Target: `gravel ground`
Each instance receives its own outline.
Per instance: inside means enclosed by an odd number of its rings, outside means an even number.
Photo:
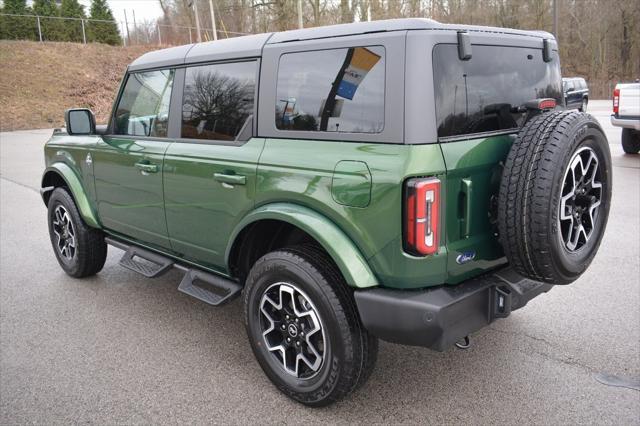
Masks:
[[[92,279],[78,280],[67,277],[57,264],[48,241],[45,210],[37,190],[42,169],[42,146],[51,131],[26,131],[0,134],[0,424],[45,423],[97,423],[101,424],[166,423],[433,423],[564,424],[570,423],[639,424],[640,414],[640,391],[603,385],[593,378],[600,372],[640,381],[640,190],[640,158],[621,154],[619,130],[608,125],[609,101],[593,101],[589,107],[608,133],[614,164],[614,193],[609,225],[599,253],[588,272],[571,286],[559,287],[536,299],[525,308],[473,335],[471,350],[437,353],[429,350],[381,343],[378,365],[369,382],[360,391],[335,406],[313,410],[288,400],[271,385],[252,356],[242,323],[241,305],[238,300],[223,308],[212,308],[175,290],[182,275],[176,271],[151,281],[116,265],[121,251],[111,248],[105,269]]]

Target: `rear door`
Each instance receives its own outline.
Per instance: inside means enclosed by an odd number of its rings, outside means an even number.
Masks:
[[[246,61],[191,66],[180,70],[179,80],[184,80],[184,89],[181,102],[181,137],[166,150],[164,169],[164,187],[167,227],[173,249],[185,258],[224,272],[224,256],[229,237],[235,226],[254,205],[257,165],[265,140],[253,137],[257,73],[259,60],[255,59]]]
[[[164,214],[162,177],[163,171],[163,157],[171,142],[168,134],[170,101],[174,84],[175,70],[167,69],[132,73],[128,76],[118,102],[108,135],[104,136],[93,153],[93,157],[98,210],[101,220],[106,228],[146,244],[164,248],[170,248]]]
[[[446,240],[448,251],[448,270],[450,282],[458,282],[480,271],[488,269],[504,262],[502,251],[497,239],[496,215],[498,194],[503,162],[525,117],[523,113],[514,113],[514,108],[536,98],[553,98],[561,104],[562,86],[557,55],[550,63],[543,62],[542,49],[483,45],[473,45],[473,55],[470,60],[460,61],[456,44],[439,44],[434,47],[433,54],[434,83],[436,99],[436,119],[439,139],[447,170],[445,194],[446,218]]]

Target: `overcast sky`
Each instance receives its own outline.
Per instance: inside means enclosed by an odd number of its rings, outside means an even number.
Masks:
[[[127,18],[131,24],[133,22],[132,11],[135,11],[136,19],[137,22],[141,22],[145,20],[154,20],[162,15],[162,11],[157,0],[107,0],[108,3],[116,20],[120,25],[120,21],[124,22],[124,11],[126,8]],[[78,0],[81,4],[85,5],[85,10],[88,16],[91,0]]]

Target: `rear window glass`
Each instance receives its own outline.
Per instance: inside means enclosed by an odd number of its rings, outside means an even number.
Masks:
[[[370,133],[378,133],[383,130],[384,124],[385,56],[384,48],[380,46],[367,46],[317,51],[301,52],[284,54],[280,59],[278,71],[275,116],[276,128],[283,130]]]
[[[186,72],[182,108],[182,115],[181,138],[233,141],[240,132],[248,118],[253,114],[257,65],[256,61],[231,63],[209,65],[187,68]]]
[[[543,61],[542,49],[494,46],[473,45],[471,60],[463,61],[458,58],[458,49],[456,44],[439,44],[433,48],[433,62],[437,128],[439,137],[449,137],[486,132],[505,131],[519,128],[525,117],[524,113],[516,112],[516,108],[531,100],[538,98],[553,98],[562,106],[562,83],[557,55],[548,64]]]

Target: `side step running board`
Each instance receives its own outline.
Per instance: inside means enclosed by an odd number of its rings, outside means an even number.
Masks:
[[[174,266],[174,261],[168,258],[138,247],[130,246],[125,252],[119,262],[120,265],[126,268],[139,273],[148,278],[154,278],[162,275]]]
[[[212,274],[201,271],[190,269],[185,273],[184,277],[179,286],[178,290],[213,306],[219,306],[233,299],[239,295],[242,289],[240,285],[228,279]]]
[[[118,263],[123,267],[139,273],[148,278],[155,278],[161,276],[173,267],[185,271],[184,277],[179,285],[178,290],[197,299],[214,306],[218,306],[232,300],[240,294],[242,287],[237,283],[227,278],[177,264],[172,259],[142,248],[128,244],[107,236],[105,240],[108,244],[126,251]]]

